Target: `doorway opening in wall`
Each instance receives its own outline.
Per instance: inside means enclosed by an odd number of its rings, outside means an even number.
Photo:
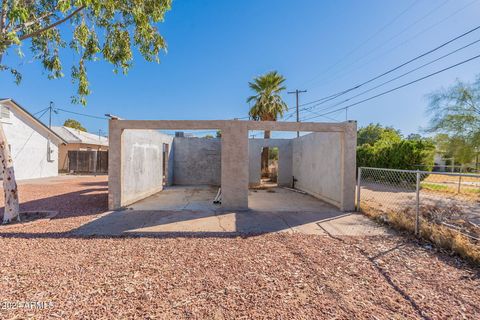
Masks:
[[[261,149],[261,166],[260,187],[265,189],[278,187],[279,158],[279,147],[265,147]],[[266,155],[264,159],[265,152]]]
[[[162,171],[163,183],[162,181],[163,186],[166,186],[168,183],[168,168],[169,148],[169,144],[167,143],[163,143],[162,154]]]

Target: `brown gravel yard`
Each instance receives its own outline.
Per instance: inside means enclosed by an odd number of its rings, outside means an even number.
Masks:
[[[144,319],[203,318],[223,319],[272,318],[295,319],[332,318],[344,319],[465,318],[480,318],[480,270],[468,266],[456,258],[436,251],[429,246],[401,236],[351,237],[335,237],[283,233],[240,237],[175,237],[149,238],[132,237],[110,238],[75,238],[69,232],[106,210],[106,177],[82,177],[73,179],[60,179],[47,184],[25,183],[20,186],[22,210],[59,210],[59,215],[54,219],[0,227],[0,318],[119,319],[140,318]],[[49,303],[45,309],[12,308],[7,302],[36,301]]]
[[[18,182],[19,194],[19,198],[21,205],[21,211],[43,210],[52,211],[57,211],[60,213],[59,218],[71,217],[88,216],[104,212],[107,208],[108,180],[107,176],[59,176],[43,180],[39,179],[22,181]],[[3,213],[4,198],[0,197],[1,212]]]

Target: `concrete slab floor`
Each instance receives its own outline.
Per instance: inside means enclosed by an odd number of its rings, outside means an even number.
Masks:
[[[339,236],[344,235],[354,236],[377,235],[385,235],[388,231],[360,214],[346,214],[334,207],[309,195],[299,193],[281,188],[273,188],[265,190],[249,190],[249,204],[250,210],[234,212],[222,210],[219,206],[212,203],[218,189],[210,186],[174,186],[136,203],[121,211],[108,212],[74,231],[77,235],[108,235],[112,236],[127,235],[150,235],[231,236],[243,234],[255,234],[275,232],[295,232],[324,235],[328,233]]]
[[[219,188],[211,186],[171,186],[147,198],[137,202],[127,207],[128,210],[169,211],[201,211],[214,212],[221,208],[217,205],[212,204],[214,199]]]

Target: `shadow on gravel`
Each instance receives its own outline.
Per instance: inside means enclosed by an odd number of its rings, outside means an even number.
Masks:
[[[105,187],[99,187],[103,182],[91,184],[96,187],[77,191],[34,200],[22,202],[20,204],[20,211],[56,211],[58,213],[54,219],[60,219],[69,217],[84,216],[98,214],[104,212],[108,209],[108,189]],[[0,209],[0,219],[3,219],[4,205]]]
[[[104,238],[140,238],[144,237],[151,238],[222,238],[249,237],[284,231],[313,234],[323,234],[317,224],[338,219],[349,215],[338,211],[330,211],[321,213],[303,212],[271,212],[245,211],[235,212],[156,211],[125,210],[108,212],[68,232],[25,233],[8,231],[2,233],[0,228],[0,237],[21,238],[79,238],[83,239]],[[347,228],[349,224],[344,224]]]

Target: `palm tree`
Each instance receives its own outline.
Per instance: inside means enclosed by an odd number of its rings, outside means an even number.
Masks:
[[[282,84],[285,82],[285,78],[276,71],[272,71],[257,77],[251,82],[249,82],[249,86],[256,94],[247,98],[248,103],[254,102],[254,104],[249,111],[249,115],[252,120],[261,121],[275,121],[280,117],[282,117],[285,111],[288,111],[288,107],[279,94],[287,88]],[[268,175],[268,163],[269,151],[268,147],[262,149],[262,155],[261,166],[263,175]],[[270,139],[270,131],[264,131],[264,139]]]

